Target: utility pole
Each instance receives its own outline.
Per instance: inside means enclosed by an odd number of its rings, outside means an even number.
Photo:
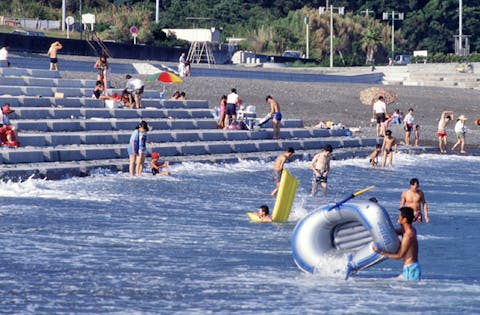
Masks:
[[[160,6],[160,0],[156,0],[156,8],[155,21],[158,25],[159,22],[159,18]]]
[[[66,0],[62,0],[62,11],[61,26],[61,30],[64,31],[65,31],[66,27],[65,29],[66,9]]]
[[[339,15],[344,15],[344,7],[333,7],[331,4],[329,8],[330,10],[330,68],[334,67],[333,66],[333,10],[337,11]],[[322,15],[326,14],[326,11],[327,7],[319,7],[319,14]]]
[[[309,59],[309,17],[307,16],[305,17],[306,33],[306,59]]]
[[[397,12],[393,11],[389,12],[384,12],[383,15],[383,20],[389,20],[391,16],[392,25],[391,44],[391,55],[392,63],[394,60],[394,36],[395,24],[395,20],[404,20],[404,13]]]

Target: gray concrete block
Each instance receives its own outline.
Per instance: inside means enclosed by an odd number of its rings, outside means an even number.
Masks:
[[[142,97],[142,105],[145,109],[147,107],[162,108],[162,106],[160,102],[160,100],[154,99],[143,99]]]
[[[8,103],[12,106],[10,107],[18,107],[19,105],[19,103],[18,98],[10,96],[8,96],[0,95],[0,104],[4,104]]]
[[[286,128],[303,128],[303,121],[300,119],[290,119],[286,120],[282,120],[281,123],[281,127]]]
[[[49,135],[49,134],[44,135],[46,145],[50,146],[69,145],[80,145],[81,143],[81,139],[79,134],[75,134],[67,133],[65,134],[53,134]]]
[[[168,109],[166,112],[166,117],[171,117],[177,119],[186,119],[191,118],[191,116],[188,110],[182,109]]]
[[[361,138],[359,139],[362,146],[376,146],[377,143],[381,144],[382,143],[375,138]]]
[[[311,130],[303,129],[293,129],[295,130],[291,130],[291,136],[294,138],[310,138],[312,135],[310,131]]]
[[[15,77],[29,76],[29,74],[27,71],[27,69],[17,68],[8,68],[0,67],[0,74],[4,75],[5,76],[17,76]]]
[[[22,133],[21,132],[18,136],[18,140],[20,143],[22,148],[23,147],[32,146],[39,147],[43,147],[47,145],[47,144],[45,140],[45,136],[40,134],[41,135],[22,135]]]
[[[279,147],[280,145],[281,150],[285,150],[289,147],[291,147],[296,150],[300,150],[303,149],[303,142],[298,140],[283,140],[279,142]]]
[[[217,129],[217,123],[213,119],[211,120],[194,120],[194,124],[195,128],[202,129]]]
[[[160,102],[160,106],[158,105],[156,105],[163,108],[170,108],[168,109],[175,108],[185,108],[185,105],[183,101],[171,100],[161,100]]]
[[[24,93],[21,87],[9,86],[0,86],[0,95],[4,95],[19,96],[24,94]]]
[[[122,143],[128,144],[130,139],[131,135],[129,132],[128,134],[122,133],[119,133],[115,134],[115,135],[117,143],[121,144]],[[153,142],[155,142],[154,139]],[[152,140],[147,140],[150,141]]]
[[[346,133],[350,130],[346,129],[342,129],[332,130],[331,128],[330,132],[331,136],[339,137],[340,136],[346,136]]]
[[[176,156],[180,155],[181,150],[177,145],[173,145],[157,146],[153,145],[151,149],[152,152],[156,151],[160,153],[161,156]]]
[[[80,121],[80,125],[84,131],[100,130],[109,131],[114,130],[114,128],[112,124],[112,121],[108,119],[101,119],[97,120],[86,120]]]
[[[326,143],[325,144],[324,140],[312,139],[306,139],[302,141],[304,150],[312,150],[323,149]]]
[[[78,161],[85,160],[86,158],[86,154],[85,149],[62,149],[58,150],[52,150],[52,153],[56,153],[57,157],[58,155],[57,161]]]
[[[50,87],[43,87],[29,86],[24,88],[23,89],[24,95],[29,96],[35,96],[50,97],[54,96],[54,93],[52,88]]]
[[[191,118],[213,118],[214,116],[211,110],[209,109],[190,109],[192,110],[188,110],[188,112]]]
[[[214,131],[200,131],[199,129],[199,139],[203,141],[224,141],[226,133],[222,130]]]
[[[313,137],[326,137],[330,136],[330,130],[328,129],[309,129],[312,134]]]
[[[189,144],[181,147],[181,151],[182,155],[203,155],[207,154],[207,150],[204,144]]]
[[[228,141],[245,141],[249,140],[250,136],[249,138],[250,133],[246,131],[238,130],[228,130],[225,134],[227,142]]]
[[[84,105],[84,101],[82,99],[78,98],[64,98],[60,99],[55,99],[54,105],[60,106],[64,108],[70,107],[68,108],[77,107],[81,107]]]
[[[28,71],[30,75],[30,76],[34,77],[47,78],[60,78],[60,75],[58,71],[54,71],[35,69],[29,69]]]
[[[90,98],[85,98],[82,100],[85,107],[94,108],[104,108],[105,106],[104,101]]]
[[[51,117],[55,119],[77,119],[82,116],[82,114],[79,108],[51,108],[49,109],[50,117]]]
[[[53,104],[55,104],[53,97],[20,97],[19,99],[18,97],[19,102],[24,106],[29,107],[49,107]]]
[[[103,108],[98,108],[100,109],[94,108],[83,108],[81,111],[80,115],[86,118],[86,119],[97,118],[108,118],[112,117],[111,115],[112,111],[111,109]]]
[[[171,134],[173,139],[178,142],[194,142],[199,141],[199,136],[197,132],[195,131],[193,132],[172,132]]]
[[[81,131],[82,129],[81,124],[80,126],[80,121],[74,120],[69,121],[63,120],[50,120],[46,122],[48,126],[48,131],[58,132],[63,131],[71,132],[72,131]]]
[[[100,148],[90,148],[86,150],[84,150],[84,155],[86,160],[94,160],[109,159],[113,159],[117,158],[117,154],[114,148],[104,148],[98,147]]]
[[[22,130],[37,131],[45,132],[49,131],[49,127],[46,121],[24,121],[20,120],[15,122],[15,124],[20,133]]]
[[[81,88],[86,86],[84,84],[85,80],[69,79],[68,79],[57,79],[59,80],[55,80],[56,86],[60,88]],[[92,90],[94,86],[94,82],[92,88]]]
[[[166,132],[154,133],[150,132],[148,135],[148,141],[160,143],[170,142],[173,141],[172,135],[170,132]]]
[[[256,145],[258,151],[276,151],[281,150],[281,148],[278,141],[274,140],[276,141],[265,141],[257,142]]]
[[[343,141],[341,140],[329,140],[325,141],[325,144],[330,144],[334,149],[339,148],[341,148],[343,144]]]
[[[234,152],[239,153],[256,152],[257,150],[255,143],[251,142],[236,142],[231,144],[233,153]]]
[[[142,98],[148,99],[146,98],[159,99],[160,97],[160,91],[152,90],[145,90],[143,94],[142,93]]]
[[[10,149],[7,151],[2,151],[1,154],[3,159],[3,163],[7,164],[28,163],[39,163],[44,162],[44,157],[42,151],[36,150],[22,150]]]
[[[208,144],[207,143],[206,148],[209,154],[228,154],[232,152],[232,148],[230,144],[226,143],[218,143],[214,144]]]
[[[19,107],[21,108],[15,108],[15,112],[10,115],[12,120],[13,119],[47,119],[51,117],[49,108],[40,108],[36,109],[28,108],[23,108]]]
[[[113,130],[129,130],[133,132],[133,131],[140,121],[134,121],[116,120],[112,120],[111,123]],[[154,126],[154,127],[156,130],[161,129]]]
[[[88,89],[88,90],[81,88],[55,88],[54,87],[53,92],[63,93],[64,95],[64,97],[90,97],[92,93],[92,90]]]
[[[28,85],[25,78],[15,77],[3,77],[0,81],[1,85],[4,86],[23,86]]]
[[[56,80],[58,79],[49,79],[41,78],[25,77],[24,79],[26,87],[27,86],[37,86],[48,87],[52,87],[56,86]]]
[[[151,126],[153,130],[166,130],[170,129],[170,126],[168,121],[164,120],[150,121],[147,119],[147,123]],[[138,123],[137,121],[136,124],[135,123],[134,128]]]
[[[259,140],[268,139],[272,139],[273,135],[273,133],[264,129],[261,129],[257,131],[253,131],[248,133],[251,140]]]
[[[169,120],[168,123],[169,128],[172,129],[195,129],[194,122],[193,120]]]
[[[139,117],[136,111],[133,111],[127,108],[124,108],[120,109],[109,109],[110,116],[119,119],[131,119],[135,118],[135,119],[139,118]]]
[[[116,144],[117,142],[117,137],[114,137],[114,135],[110,133],[96,133],[92,134],[88,133],[81,133],[79,136],[82,145],[83,144],[89,145],[96,144]]]
[[[360,139],[343,139],[343,147],[359,147],[361,144],[359,140]]]

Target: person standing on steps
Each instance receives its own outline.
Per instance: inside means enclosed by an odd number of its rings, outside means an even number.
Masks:
[[[270,105],[270,110],[269,114],[272,119],[273,131],[273,139],[280,139],[280,125],[282,117],[280,110],[280,107],[277,101],[275,101],[269,94],[266,98],[266,102]]]
[[[133,78],[131,75],[127,74],[125,78],[127,79],[126,88],[134,97],[135,104],[136,108],[142,108],[142,100],[141,95],[143,94],[144,90],[144,82],[141,80],[137,78]]]
[[[58,60],[57,56],[58,50],[62,49],[63,47],[60,42],[56,41],[53,43],[52,43],[47,53],[50,59],[50,66],[49,70],[52,71],[54,70],[57,71],[59,70],[58,65]]]

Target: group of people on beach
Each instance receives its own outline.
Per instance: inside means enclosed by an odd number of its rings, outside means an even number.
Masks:
[[[392,166],[393,153],[397,151],[397,139],[393,137],[392,132],[388,127],[391,121],[402,124],[405,132],[404,143],[407,147],[412,145],[411,138],[413,133],[415,139],[414,145],[419,147],[420,137],[420,125],[415,124],[414,112],[414,108],[409,108],[406,116],[404,118],[399,109],[395,110],[394,114],[390,115],[387,114],[386,104],[383,96],[379,96],[378,100],[373,105],[372,113],[373,115],[372,121],[376,121],[376,133],[377,137],[383,137],[383,145],[377,145],[371,154],[369,159],[372,166],[376,168],[378,165],[378,156],[383,155],[382,167],[385,167],[387,161]],[[443,111],[438,124],[438,129],[437,133],[439,149],[441,153],[447,153],[447,135],[446,128],[449,122],[453,120],[454,114],[452,111]],[[456,143],[452,146],[451,151],[453,152],[459,147],[462,154],[466,153],[465,148],[465,137],[467,129],[464,123],[467,119],[465,115],[460,115],[457,120],[454,129],[456,136]]]
[[[219,129],[242,129],[241,126],[246,124],[242,121],[238,121],[237,113],[240,107],[243,103],[243,101],[239,96],[236,89],[232,88],[230,93],[221,97],[219,105],[219,119],[217,125]],[[280,139],[280,127],[282,116],[279,103],[270,95],[266,95],[265,102],[269,105],[269,111],[266,118],[259,122],[259,126],[265,124],[268,120],[272,120],[273,135],[273,139]]]

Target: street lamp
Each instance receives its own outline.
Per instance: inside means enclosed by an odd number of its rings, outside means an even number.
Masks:
[[[384,12],[383,15],[383,20],[389,20],[391,16],[392,26],[391,45],[392,46],[391,50],[391,54],[392,62],[394,61],[394,36],[395,20],[404,20],[404,13],[397,12],[393,11],[389,12]]]
[[[344,15],[344,7],[334,7],[330,4],[330,68],[334,67],[333,66],[333,10],[337,11],[339,15]],[[326,7],[319,7],[319,14],[322,15],[326,14]]]
[[[364,13],[366,17],[369,17],[370,13],[371,14],[375,15],[375,11],[368,9],[360,11],[363,15]]]
[[[304,21],[306,26],[306,59],[309,59],[309,18],[310,17],[306,16]]]

